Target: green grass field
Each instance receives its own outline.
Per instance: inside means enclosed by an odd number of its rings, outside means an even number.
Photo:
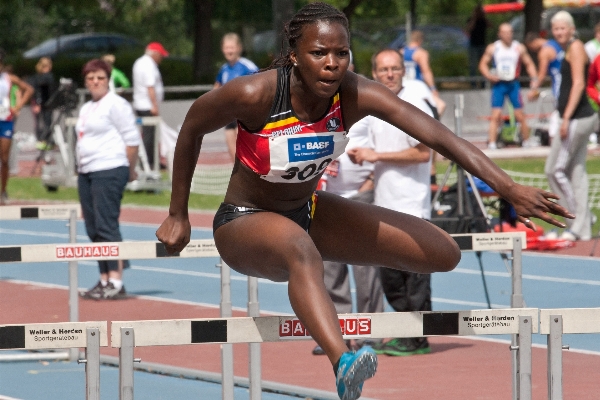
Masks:
[[[19,178],[13,177],[9,180],[8,191],[11,199],[20,201],[51,202],[78,202],[77,190],[73,188],[60,187],[57,192],[49,192],[42,184],[40,178]],[[170,200],[170,191],[165,191],[154,193],[125,191],[122,205],[129,205],[160,207],[168,208]],[[539,174],[543,174],[544,164],[545,159],[528,158],[526,159],[511,159],[493,160],[497,165],[506,170]],[[196,210],[216,210],[223,199],[223,196],[215,195],[203,195],[191,193],[189,207]],[[600,158],[588,157],[587,168],[589,174],[600,174]],[[439,161],[436,166],[438,174],[443,174],[448,166],[448,161]],[[599,218],[593,228],[595,234],[600,228],[600,210],[592,209],[593,213]],[[553,227],[542,221],[535,221],[546,230]]]
[[[545,158],[522,158],[520,159],[502,159],[492,160],[503,170],[538,174],[544,174],[544,168]],[[586,164],[588,174],[600,174],[600,158],[588,157]],[[597,217],[596,222],[592,228],[592,234],[595,235],[600,231],[600,209],[591,208],[592,213]],[[446,161],[441,161],[436,164],[437,173],[443,175],[447,168],[449,163]],[[535,219],[535,223],[542,227],[546,231],[553,229],[557,229],[556,227],[538,219]]]
[[[12,177],[9,181],[7,190],[11,200],[26,201],[71,202],[78,202],[79,200],[77,189],[70,187],[60,187],[56,192],[49,192],[42,183],[40,178],[20,178]],[[136,192],[126,191],[123,198],[122,205],[132,205],[156,207],[168,207],[170,202],[170,191],[165,191],[148,193],[143,191]],[[202,195],[191,193],[189,204],[190,209],[203,210],[216,210],[222,201],[224,196],[212,195]]]

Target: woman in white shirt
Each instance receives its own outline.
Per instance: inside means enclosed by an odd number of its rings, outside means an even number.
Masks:
[[[135,167],[137,163],[140,135],[135,123],[135,117],[131,105],[123,98],[109,91],[110,67],[103,60],[95,59],[85,64],[82,71],[85,81],[86,88],[90,91],[92,99],[82,106],[76,126],[77,137],[78,189],[87,233],[92,242],[111,242],[122,241],[118,219],[120,212],[120,205],[126,184],[136,178]],[[126,294],[122,279],[123,261],[99,261],[100,280],[94,287],[82,294],[83,297],[97,300],[123,298]]]

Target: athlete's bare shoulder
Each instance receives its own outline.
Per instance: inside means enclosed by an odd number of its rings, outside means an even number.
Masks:
[[[246,76],[242,76],[234,79],[218,89],[230,105],[236,109],[236,118],[242,122],[245,126],[251,129],[260,128],[267,118],[274,99],[277,86],[277,70],[268,70]]]

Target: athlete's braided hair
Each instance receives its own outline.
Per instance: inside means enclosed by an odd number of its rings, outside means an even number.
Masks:
[[[302,35],[303,29],[306,25],[315,23],[319,21],[323,21],[336,22],[342,25],[346,30],[350,37],[348,20],[344,14],[336,8],[328,4],[320,2],[309,3],[309,4],[302,8],[285,24],[284,31],[285,38],[282,40],[282,49],[280,54],[267,69],[271,69],[283,66],[292,65],[290,57],[291,50],[295,49],[298,41]],[[287,40],[289,46],[286,54],[283,54],[283,41]]]

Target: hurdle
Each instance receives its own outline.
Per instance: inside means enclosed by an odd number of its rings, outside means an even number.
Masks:
[[[0,350],[28,350],[51,349],[72,349],[85,348],[85,358],[77,361],[85,364],[86,380],[86,400],[100,400],[100,360],[99,347],[108,347],[107,321],[91,321],[89,322],[71,322],[0,325]]]
[[[511,346],[510,350],[517,353],[519,370],[517,374],[513,374],[513,380],[517,381],[520,400],[530,400],[532,395],[531,376],[531,335],[538,332],[538,308],[504,309],[456,311],[356,314],[339,314],[339,318],[344,339],[361,338],[414,337],[449,335],[461,336],[474,335],[517,334],[519,339],[517,346]],[[128,385],[120,387],[121,400],[133,399],[133,360],[134,347],[153,346],[163,346],[218,343],[222,344],[275,342],[312,339],[310,335],[300,321],[295,316],[276,316],[272,317],[252,317],[205,319],[159,320],[137,321],[113,321],[111,325],[111,346],[120,349],[120,381]]]
[[[492,233],[455,234],[451,235],[457,243],[462,251],[510,251],[511,255],[507,257],[511,262],[512,266],[511,271],[511,308],[521,308],[525,307],[524,297],[522,291],[522,251],[526,246],[526,232],[499,232]],[[512,359],[512,365],[513,377],[519,373],[519,361],[515,352]],[[512,399],[519,399],[519,381],[513,378]],[[511,348],[519,348],[519,337],[513,333],[511,340]]]
[[[29,219],[52,220],[68,220],[69,236],[69,243],[76,243],[77,227],[76,225],[77,219],[82,216],[80,204],[63,204],[61,205],[21,206],[6,206],[0,207],[0,220],[18,220]],[[76,261],[72,261],[68,263],[69,311],[69,321],[76,322],[79,318],[77,286],[78,278],[78,266]],[[73,362],[77,357],[77,351],[71,350],[67,356]]]
[[[173,258],[187,258],[220,257],[213,239],[191,240],[187,246],[180,252],[168,255],[164,244],[156,241],[123,242],[74,243],[74,239],[70,243],[12,246],[0,246],[0,263],[18,262],[22,263],[33,262],[55,262],[65,261],[74,266],[74,278],[70,280],[69,288],[70,294],[70,303],[76,308],[78,304],[77,281],[77,261],[85,261],[137,259],[156,259],[168,257]],[[233,346],[224,345],[222,351],[223,385],[223,392],[233,396],[234,381],[233,372]],[[229,268],[221,261],[216,267],[221,267],[221,317],[232,316],[231,296],[229,276]],[[252,350],[254,365],[261,360],[255,345]],[[8,218],[17,219],[17,211],[13,209],[4,212]],[[252,307],[258,315],[258,294]],[[76,358],[78,353],[72,352],[70,358],[73,362]],[[1,212],[9,207],[0,207]],[[257,287],[255,277],[253,287]],[[75,222],[70,225],[75,228]],[[75,232],[71,236],[75,239]],[[252,282],[253,278],[248,281]]]
[[[569,349],[569,345],[563,346],[562,334],[579,334],[600,333],[600,308],[574,308],[570,309],[540,309],[540,334],[547,335],[548,361],[547,376],[548,374],[548,400],[562,400],[563,396],[563,386],[562,350]]]
[[[220,257],[213,240],[192,240],[182,252],[171,255],[167,253],[163,244],[159,242],[120,242],[40,245],[12,246],[0,247],[0,262],[35,262],[113,260],[126,259],[151,259],[165,257]],[[524,232],[501,233],[484,233],[452,235],[462,251],[512,251],[513,271],[513,294],[511,300],[511,307],[517,307],[519,298],[522,303],[521,283],[521,251],[526,245]],[[233,395],[233,354],[229,344],[223,344],[222,351],[223,392],[225,396]],[[216,266],[221,267],[221,318],[231,317],[230,283],[228,278],[229,268],[222,262]],[[260,395],[260,344],[250,344],[250,369],[251,391]],[[249,293],[248,311],[250,316],[258,316],[259,312],[256,278],[249,277],[248,281]],[[513,358],[513,374],[518,373],[516,352]],[[514,348],[519,348],[516,338],[512,344]]]

